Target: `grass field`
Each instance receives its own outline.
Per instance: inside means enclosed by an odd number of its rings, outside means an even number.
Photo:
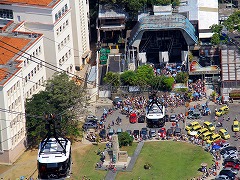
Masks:
[[[208,152],[204,152],[202,148],[186,143],[167,141],[162,142],[145,142],[144,146],[132,172],[119,172],[117,176],[117,180],[128,180],[141,178],[141,180],[148,180],[152,179],[163,180],[185,180],[193,177],[199,175],[198,169],[201,163],[205,162],[211,165],[212,163],[212,157]],[[108,171],[95,171],[95,164],[99,161],[100,157],[97,153],[98,149],[104,150],[106,144],[92,145],[85,145],[81,143],[74,143],[72,150],[72,158],[73,162],[71,180],[81,180],[83,175],[92,180],[103,180],[107,172]],[[8,166],[0,165],[0,175],[8,170],[3,179],[15,179],[23,174],[26,178],[36,170],[36,161],[37,151],[26,151],[13,166]],[[129,155],[132,156],[138,143],[133,143],[133,146],[123,147],[120,150],[127,150]],[[152,164],[152,168],[146,171],[143,167],[146,162]],[[33,176],[35,178],[38,176],[36,171]]]
[[[186,143],[169,141],[165,141],[163,142],[146,142],[139,156],[132,172],[119,172],[116,179],[119,180],[126,180],[137,179],[140,177],[141,180],[176,180],[176,179],[180,180],[184,180],[192,178],[200,175],[200,172],[197,170],[201,167],[200,164],[205,161],[209,165],[213,164],[213,159],[211,155],[205,151],[200,147]],[[151,169],[147,170],[143,167],[145,163],[149,163],[152,165]]]
[[[97,145],[90,145],[79,148],[82,150],[77,149],[77,148],[72,151],[73,157],[73,167],[72,171],[73,173],[71,178],[69,179],[75,180],[82,179],[83,176],[85,176],[90,179],[93,180],[103,180],[106,175],[107,171],[100,171],[95,170],[95,164],[100,161],[100,156],[98,155],[97,154],[98,149],[100,148],[100,150],[104,150],[105,146],[105,144],[101,144]],[[133,145],[132,146],[122,147],[121,150],[125,150],[128,151],[129,156],[132,156],[136,148],[137,144],[138,143],[133,143]]]

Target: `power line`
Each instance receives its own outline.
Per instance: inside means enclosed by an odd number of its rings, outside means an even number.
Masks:
[[[60,43],[44,35],[46,34],[39,32],[34,32],[33,30],[29,29],[24,26],[22,26],[22,28],[32,33],[38,34],[40,34],[38,33],[43,34],[43,38],[45,38],[57,44],[61,44]],[[67,47],[75,51],[77,51],[82,53],[84,52],[79,50],[66,45],[64,46]],[[18,25],[17,23],[13,22],[13,24]]]

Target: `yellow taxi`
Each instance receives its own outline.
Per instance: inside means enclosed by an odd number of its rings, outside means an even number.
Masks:
[[[228,133],[226,129],[220,129],[219,131],[219,135],[220,135],[222,139],[226,140],[230,138],[230,134]]]
[[[201,125],[197,122],[192,122],[186,126],[185,129],[187,131],[191,130],[194,126],[199,126]]]
[[[207,128],[209,131],[214,131],[215,130],[215,126],[210,122],[209,121],[205,121],[203,124],[203,127]]]
[[[207,140],[205,141],[209,144],[213,143],[213,142],[221,139],[221,136],[218,134],[212,134],[212,136],[209,136],[211,137]]]
[[[198,131],[196,136],[199,137],[200,137],[205,133],[209,131],[207,128],[203,128],[199,130]]]
[[[240,126],[239,128],[240,125],[238,120],[234,120],[233,123],[232,128],[233,132],[239,132],[240,130]]]
[[[225,105],[226,106],[221,107],[218,111],[216,111],[215,115],[216,113],[216,116],[220,117],[221,116],[228,113],[229,111],[229,107]]]
[[[201,139],[205,141],[207,140],[211,137],[213,133],[208,131],[204,133],[199,137],[203,138]]]
[[[193,136],[197,135],[197,132],[203,128],[199,125],[195,125],[197,126],[193,126],[192,129],[191,129],[188,131],[187,132],[188,135],[195,135]]]

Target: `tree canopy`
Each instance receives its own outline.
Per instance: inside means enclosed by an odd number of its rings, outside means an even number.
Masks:
[[[47,81],[45,91],[41,91],[37,94],[33,95],[31,99],[27,99],[26,104],[26,115],[27,135],[29,146],[33,146],[37,145],[42,138],[46,135],[45,123],[44,114],[55,114],[60,116],[56,120],[58,125],[59,123],[61,127],[60,131],[63,136],[77,136],[81,133],[78,127],[78,122],[74,120],[76,113],[74,109],[83,107],[84,103],[86,103],[85,96],[84,98],[85,92],[82,87],[76,85],[74,81],[69,79],[69,76],[65,73],[61,73],[59,74],[55,74],[52,79]]]

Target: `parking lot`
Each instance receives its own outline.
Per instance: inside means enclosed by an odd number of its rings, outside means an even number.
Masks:
[[[106,128],[107,132],[108,132],[109,128],[108,130],[107,128],[110,123],[111,127],[111,128],[115,130],[116,133],[117,129],[122,128],[123,131],[130,130],[133,132],[135,130],[141,130],[141,129],[146,127],[146,122],[144,123],[130,123],[129,121],[129,117],[120,113],[120,110],[114,110],[112,114],[108,115],[104,124]],[[238,147],[239,145],[239,141],[235,136],[232,130],[233,119],[234,119],[239,116],[239,110],[240,104],[237,100],[233,103],[229,104],[230,112],[227,114],[219,117],[218,120],[222,120],[224,117],[224,121],[222,122],[223,126],[224,127],[218,128],[220,127],[216,127],[215,131],[216,133],[222,128],[227,129],[231,137],[228,141],[231,145]],[[211,114],[207,116],[203,116],[199,119],[191,119],[185,118],[185,123],[181,122],[178,123],[180,128],[182,129],[182,133],[186,134],[185,127],[188,123],[195,121],[199,122],[202,126],[204,121],[209,121],[216,125],[216,122],[214,121],[215,117],[215,113],[214,113],[216,108],[218,109],[224,105],[218,105],[212,102],[210,102],[208,106],[211,110]],[[97,103],[95,110],[95,115],[100,119],[105,109],[113,108],[111,101],[112,103],[112,101],[108,99],[103,101],[106,103],[101,103],[103,102],[102,98],[101,101]],[[189,110],[187,109],[191,107],[192,107],[197,104],[202,104],[206,103],[206,99],[201,101],[197,101],[191,102],[188,108],[187,108],[184,106],[179,107],[175,108],[173,112],[169,113],[165,113],[170,115],[173,114],[178,114],[182,113],[184,114]],[[164,128],[168,129],[172,126],[172,122],[166,122]],[[121,124],[116,124],[116,120],[118,117],[122,119]],[[227,121],[228,117],[229,115],[230,121]],[[114,121],[114,125],[112,127],[112,125],[113,120]],[[156,131],[160,128],[154,128]],[[170,112],[170,110],[167,111]]]

